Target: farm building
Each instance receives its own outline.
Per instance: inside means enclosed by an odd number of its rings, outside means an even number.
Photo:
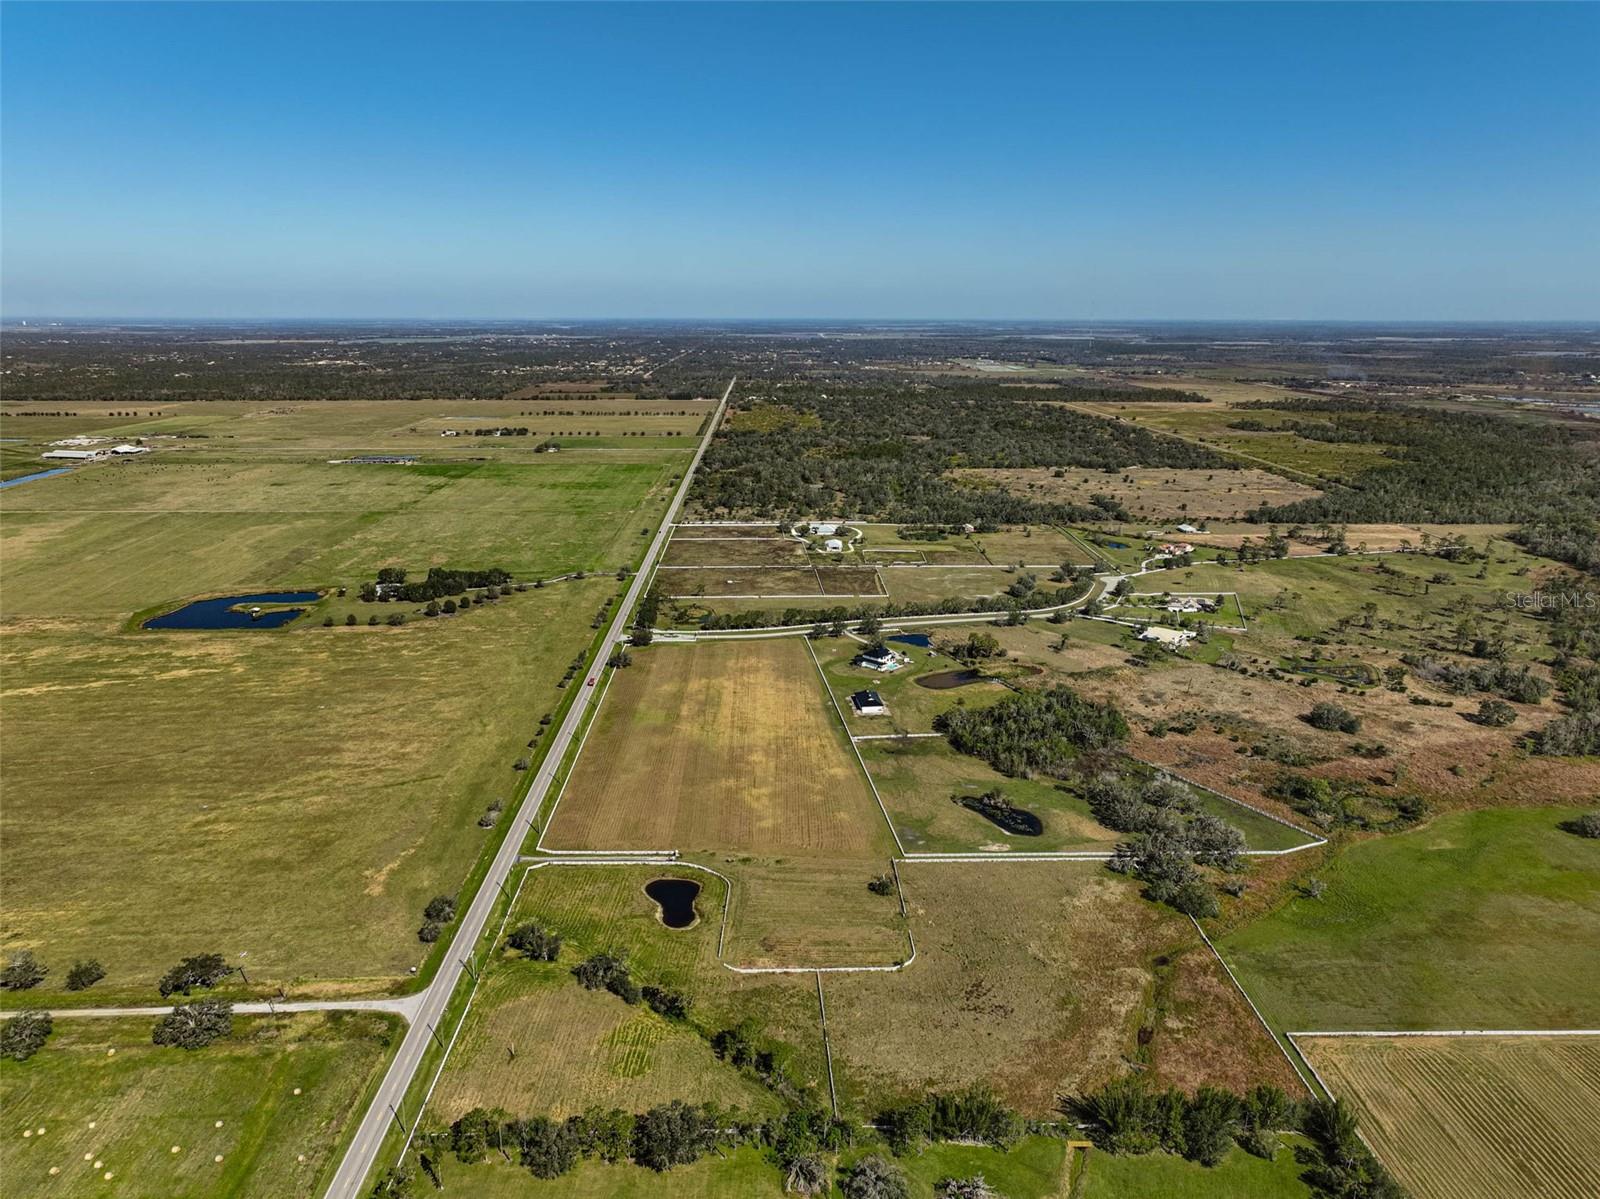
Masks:
[[[841,552],[844,548],[842,540],[836,537],[829,537],[824,543],[824,550],[827,552]]]
[[[92,450],[53,450],[42,453],[41,458],[45,460],[58,461],[80,462],[97,460],[103,456],[104,451]]]
[[[149,448],[144,446],[128,444],[121,444],[111,448],[110,453],[117,455],[134,455],[143,454],[151,452]]]
[[[865,716],[888,715],[888,709],[878,692],[868,690],[862,690],[851,695],[850,701],[857,714]]]
[[[1195,634],[1189,631],[1161,626],[1151,625],[1142,630],[1138,635],[1139,640],[1158,643],[1169,649],[1181,649],[1190,644],[1195,638]]]
[[[877,671],[888,672],[896,670],[906,663],[904,658],[893,650],[884,649],[880,651],[865,651],[854,658],[853,664]]]
[[[809,533],[814,536],[828,536],[838,533],[838,523],[824,522],[810,522],[809,527]]]
[[[1175,526],[1178,532],[1186,534],[1194,534],[1203,531],[1199,527],[1186,523],[1182,523]]]
[[[1194,547],[1190,543],[1184,542],[1163,543],[1159,548],[1161,553],[1172,556],[1191,553]]]

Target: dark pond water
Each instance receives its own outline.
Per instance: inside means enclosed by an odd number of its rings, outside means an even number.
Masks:
[[[918,677],[914,680],[917,685],[930,689],[939,690],[953,689],[982,681],[985,675],[973,668],[942,671]]]
[[[311,591],[256,594],[215,598],[193,602],[177,610],[147,620],[142,627],[150,629],[184,629],[275,628],[284,625],[305,611],[304,606],[261,612],[253,619],[249,610],[251,606],[273,604],[308,604],[319,599],[319,593]]]
[[[887,638],[890,642],[925,648],[932,648],[932,638],[926,634],[900,634]]]
[[[661,878],[652,881],[645,886],[645,893],[660,906],[662,922],[669,928],[680,929],[693,925],[698,918],[694,902],[701,889],[700,884],[685,879]]]
[[[1040,836],[1043,829],[1042,821],[1037,815],[1025,809],[1008,805],[997,805],[986,803],[979,797],[965,796],[956,800],[960,805],[982,816],[1009,834],[1020,836]]]
[[[1104,543],[1107,548],[1117,549],[1121,550],[1130,548],[1126,543],[1112,541],[1108,541]]]

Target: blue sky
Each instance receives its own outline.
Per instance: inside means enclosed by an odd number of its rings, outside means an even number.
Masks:
[[[1600,308],[1600,5],[830,5],[6,4],[0,7],[0,290],[6,316],[235,316],[1593,319]]]

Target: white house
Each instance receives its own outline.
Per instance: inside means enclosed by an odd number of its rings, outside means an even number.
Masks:
[[[862,690],[851,695],[850,700],[853,707],[857,714],[865,716],[876,716],[889,714],[887,706],[877,692],[869,690]]]
[[[889,672],[899,669],[904,663],[900,655],[892,650],[885,649],[880,652],[865,651],[854,659],[854,664],[873,670],[883,672]]]
[[[824,550],[827,552],[841,552],[844,547],[842,540],[836,537],[829,537],[824,543]]]
[[[1195,639],[1195,634],[1191,631],[1161,626],[1151,625],[1142,630],[1138,635],[1138,640],[1158,643],[1169,649],[1177,650],[1186,647]]]

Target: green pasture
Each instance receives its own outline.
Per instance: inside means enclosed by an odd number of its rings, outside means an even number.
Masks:
[[[1312,1193],[1301,1177],[1303,1171],[1289,1146],[1282,1148],[1270,1163],[1234,1147],[1220,1165],[1210,1168],[1161,1152],[1138,1156],[1118,1156],[1095,1150],[1088,1151],[1079,1188],[1073,1192],[1073,1199],[1144,1199],[1160,1195],[1161,1199],[1309,1199]]]
[[[1318,872],[1327,889],[1319,900],[1295,891],[1275,910],[1221,938],[1220,949],[1269,1020],[1280,1030],[1594,1027],[1600,1019],[1594,980],[1600,972],[1600,844],[1565,832],[1558,825],[1578,814],[1575,809],[1532,808],[1462,812],[1441,816],[1422,828],[1352,845]]]

